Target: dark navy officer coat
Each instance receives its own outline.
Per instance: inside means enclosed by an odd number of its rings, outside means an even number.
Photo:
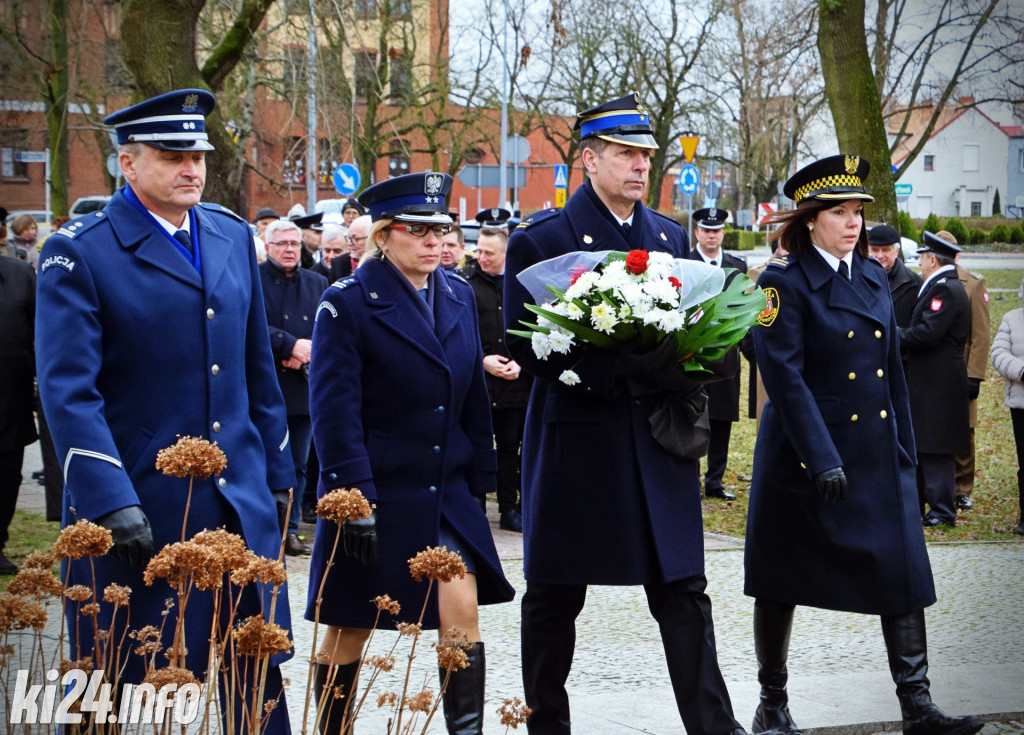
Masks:
[[[756,352],[768,397],[756,440],[745,549],[745,594],[779,602],[872,614],[904,614],[934,603],[935,593],[921,525],[915,478],[915,446],[907,391],[899,353],[898,335],[884,269],[875,261],[853,255],[852,281],[844,280],[813,247],[801,258],[773,259],[758,280],[770,304],[753,330]],[[845,499],[832,504],[816,491],[813,476],[840,465],[849,481]]]
[[[228,460],[221,476],[194,482],[186,538],[205,528],[227,527],[242,534],[254,553],[277,559],[280,541],[272,490],[288,489],[294,482],[283,401],[275,374],[251,232],[244,221],[216,204],[193,207],[201,274],[149,219],[129,202],[123,190],[115,194],[104,210],[75,220],[47,239],[40,257],[36,343],[40,393],[66,479],[63,516],[65,526],[139,504],[151,522],[156,550],[180,540],[189,480],[163,475],[154,465],[158,451],[175,443],[179,434],[215,439]],[[95,560],[96,590],[114,582],[132,587],[130,626],[160,625],[165,599],[173,596],[165,582],[146,587],[140,570],[109,555]],[[189,626],[187,665],[195,672],[205,672],[212,604],[209,595],[192,593],[187,613],[189,620],[207,623]],[[70,564],[68,584],[94,585],[89,557]],[[91,650],[91,626],[70,626],[72,644]],[[290,628],[287,596],[277,598],[275,622]],[[106,627],[111,606],[103,604],[99,627]],[[174,608],[164,630],[173,634]],[[132,655],[127,665],[135,666],[141,657]]]
[[[338,488],[357,488],[376,506],[378,557],[369,567],[337,550],[331,567],[327,567],[339,528],[334,522],[318,519],[311,568],[306,619],[316,619],[318,590],[326,573],[319,622],[330,625],[371,629],[378,614],[372,598],[386,594],[402,604],[400,620],[417,621],[429,586],[410,577],[408,560],[428,546],[439,546],[440,523],[444,521],[476,559],[479,604],[509,601],[515,594],[503,575],[487,520],[473,496],[495,490],[496,462],[473,292],[465,281],[438,268],[430,279],[434,305],[431,325],[421,296],[392,264],[374,258],[328,288],[316,314],[310,372],[311,415],[321,474],[317,496]],[[426,628],[438,628],[436,584],[423,621]]]
[[[678,580],[704,573],[701,499],[697,463],[671,455],[653,439],[648,417],[661,392],[642,398],[631,398],[614,372],[615,351],[573,349],[566,355],[552,354],[545,360],[537,359],[528,340],[509,334],[509,348],[519,364],[536,378],[528,407],[523,443],[522,502],[524,521],[525,575],[530,582],[577,584],[634,584]],[[536,317],[524,307],[534,301],[515,276],[530,265],[568,252],[641,249],[666,252],[681,258],[689,255],[686,233],[677,223],[637,203],[628,241],[587,184],[576,190],[563,210],[549,210],[523,221],[510,237],[505,276],[506,329],[523,329],[520,320],[534,322]],[[582,382],[570,388],[557,379],[566,368],[576,370]]]

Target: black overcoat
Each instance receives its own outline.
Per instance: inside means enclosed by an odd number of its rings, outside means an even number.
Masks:
[[[917,295],[923,282],[922,277],[909,269],[903,261],[897,258],[887,275],[888,283],[896,320],[898,327],[904,327],[909,326],[913,310],[917,300]]]
[[[312,338],[314,319],[319,301],[328,285],[327,278],[309,269],[297,268],[290,278],[279,264],[269,258],[259,265],[264,304],[276,370],[288,415],[309,415],[309,396],[308,379],[302,370],[283,366],[281,361],[290,359],[296,340]]]
[[[906,354],[907,378],[917,452],[935,454],[967,454],[970,450],[968,380],[964,354],[966,341],[971,329],[971,312],[968,298],[955,270],[951,265],[949,271],[941,274],[926,285],[913,310],[910,325],[900,329],[900,338]]]
[[[527,339],[509,335],[509,346],[517,362],[536,377],[528,408],[523,444],[522,497],[526,578],[533,583],[632,584],[683,579],[704,572],[701,506],[697,463],[670,455],[653,439],[648,419],[652,408],[665,394],[634,398],[625,392],[614,371],[615,351],[573,349],[566,355],[552,354],[545,360],[537,359]],[[572,251],[626,250],[640,248],[686,257],[689,251],[686,233],[675,221],[637,204],[629,243],[586,183],[575,192],[563,210],[548,210],[521,223],[510,238],[506,267],[506,328],[523,328],[519,322],[536,320],[524,305],[534,302],[515,276],[529,265]],[[583,382],[570,388],[557,380],[564,369],[575,369]]]
[[[33,383],[35,372],[34,347],[35,291],[35,272],[32,266],[16,258],[0,255],[0,451],[14,451],[34,442],[37,437],[33,414],[34,408]]]
[[[400,619],[416,623],[427,592],[427,582],[414,582],[407,561],[427,546],[438,546],[442,518],[476,558],[479,604],[509,601],[515,593],[503,575],[487,519],[473,495],[494,491],[496,462],[472,289],[462,278],[436,270],[429,285],[434,291],[434,327],[428,323],[421,297],[392,265],[374,258],[328,288],[316,313],[310,375],[312,426],[320,467],[319,497],[336,488],[357,487],[376,506],[379,558],[369,567],[345,555],[339,547],[326,578],[319,621],[331,625],[371,629],[377,613],[372,598],[386,593],[403,605]],[[307,619],[315,620],[317,595],[338,533],[335,522],[318,519],[311,566]],[[425,628],[439,627],[435,584],[424,620]]]
[[[814,249],[799,258],[774,259],[757,281],[777,311],[765,313],[753,331],[758,363],[768,395],[756,440],[745,549],[745,594],[779,602],[872,614],[904,614],[934,603],[935,594],[919,513],[915,475],[915,451],[908,396],[899,353],[897,331],[883,268],[876,261],[854,256],[851,282],[840,277]],[[816,491],[812,478],[822,471],[842,466],[850,484],[843,502],[831,503]]]
[[[503,276],[495,278],[478,269],[467,269],[467,274],[463,276],[473,289],[476,302],[481,343],[484,356],[496,354],[511,358],[505,335],[504,315]],[[506,380],[485,372],[485,378],[492,409],[521,408],[526,406],[532,385],[532,376],[522,370],[516,380]]]

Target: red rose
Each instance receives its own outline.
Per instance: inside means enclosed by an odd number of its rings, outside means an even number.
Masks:
[[[584,266],[578,266],[571,271],[571,279],[570,284],[574,284],[587,270]]]
[[[677,278],[670,275],[668,279],[672,286],[678,290],[680,290],[682,286],[681,282]]]
[[[637,275],[643,274],[647,270],[649,259],[649,255],[647,251],[641,250],[631,250],[628,255],[625,262],[626,269],[631,273]]]

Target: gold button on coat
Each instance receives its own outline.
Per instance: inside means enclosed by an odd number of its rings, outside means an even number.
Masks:
[[[877,375],[880,379],[881,378],[884,376],[884,372],[882,369],[878,369],[877,371]]]
[[[882,336],[882,332],[879,330],[875,330],[874,334],[876,337],[877,338],[881,338]]]
[[[858,416],[857,414],[853,414],[850,419],[852,422],[856,422],[858,420]]]
[[[880,416],[882,419],[886,419],[887,417],[887,411],[883,409],[883,410],[880,411]]]
[[[851,331],[849,331],[847,336],[850,340],[851,339],[854,337],[854,333],[851,329]]]
[[[853,380],[856,378],[856,374],[854,372],[850,372],[848,375],[848,379],[852,381]]]
[[[214,375],[218,375],[220,371],[219,365],[215,364],[211,366],[211,373]]]

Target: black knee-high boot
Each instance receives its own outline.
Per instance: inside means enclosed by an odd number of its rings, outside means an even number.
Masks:
[[[483,642],[476,642],[473,648],[466,651],[469,666],[465,669],[456,669],[452,671],[443,695],[444,713],[448,735],[482,735],[483,729],[485,678],[486,666]],[[448,673],[446,669],[440,668],[439,674],[442,687]]]
[[[1018,525],[1011,531],[1014,533],[1020,535],[1024,535],[1024,468],[1020,468],[1017,473],[1018,481],[1019,505],[1019,516]]]
[[[349,664],[334,666],[333,682],[329,680],[332,668],[330,664],[314,663],[313,691],[318,711],[322,699],[327,698],[317,728],[319,735],[353,735],[353,718],[355,710],[355,682],[361,662],[357,661]]]
[[[881,620],[891,674],[894,681],[902,712],[904,735],[971,735],[983,727],[983,721],[975,715],[958,718],[948,716],[932,702],[929,689],[925,619],[923,609],[906,615],[892,616],[882,616]]]
[[[801,735],[789,712],[787,687],[788,675],[787,662],[794,606],[757,600],[755,604],[753,621],[756,658],[758,663],[758,679],[761,686],[760,701],[754,716],[752,731],[758,733],[773,730],[790,735]]]

